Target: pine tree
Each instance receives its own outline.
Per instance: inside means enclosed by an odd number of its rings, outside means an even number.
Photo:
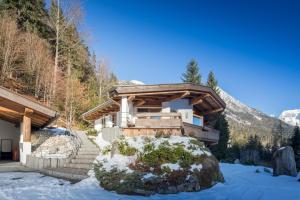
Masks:
[[[181,78],[183,82],[188,83],[201,84],[201,74],[200,76],[199,71],[198,62],[197,64],[196,60],[192,59],[187,66],[186,71],[186,72],[182,74],[182,78]]]
[[[300,169],[300,131],[299,126],[296,126],[294,130],[294,134],[291,140],[291,145],[294,151],[296,163],[297,164],[297,168]]]
[[[215,73],[214,75],[213,71],[210,71],[208,76],[207,83],[206,85],[212,89],[213,89],[218,95],[220,91],[219,90],[218,86],[218,82],[215,77]]]
[[[220,131],[220,134],[218,144],[211,147],[212,152],[219,160],[224,159],[225,159],[228,145],[229,137],[230,133],[229,129],[229,125],[226,119],[224,114],[221,114],[218,119],[214,128]]]
[[[46,9],[44,0],[4,0],[0,1],[0,11],[4,11],[16,16],[18,25],[19,28],[24,31],[28,31],[36,33],[41,37],[45,39],[49,39],[53,36],[52,33],[53,33],[51,29],[48,25],[47,22],[48,14]]]

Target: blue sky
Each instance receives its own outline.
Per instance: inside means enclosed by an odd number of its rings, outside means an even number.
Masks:
[[[300,108],[300,88],[299,84],[300,72],[300,1],[256,0],[226,0],[221,1],[211,0],[180,0],[86,0],[83,5],[85,14],[85,29],[90,33],[91,37],[88,41],[89,46],[96,54],[98,58],[103,58],[109,63],[109,67],[114,71],[120,80],[140,80],[148,84],[155,83],[170,83],[181,82],[181,75],[190,59],[195,58],[198,62],[204,82],[210,69],[214,71],[221,87],[235,97],[246,104],[269,114],[279,115],[282,110]]]

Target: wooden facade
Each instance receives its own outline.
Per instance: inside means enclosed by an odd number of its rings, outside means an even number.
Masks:
[[[40,103],[21,95],[2,87],[0,87],[0,119],[1,119],[17,124],[23,121],[25,115],[26,116],[25,121],[28,121],[27,118],[31,118],[31,123],[33,127],[42,127],[46,126],[54,120],[59,116],[57,112]]]
[[[112,89],[109,93],[110,99],[106,102],[83,114],[83,118],[89,121],[93,121],[112,114],[115,118],[119,118],[119,123],[112,122],[113,126],[118,126],[123,129],[123,134],[128,136],[145,135],[154,135],[158,132],[162,132],[166,134],[179,135],[184,134],[196,137],[204,141],[217,143],[219,136],[217,131],[211,128],[218,115],[225,110],[225,102],[209,87],[194,84],[184,83],[180,84],[139,85],[119,86]],[[166,105],[182,101],[190,112],[171,108],[166,109]],[[197,126],[192,124],[191,114],[199,119],[202,123]],[[189,115],[188,119],[182,117],[184,114]]]

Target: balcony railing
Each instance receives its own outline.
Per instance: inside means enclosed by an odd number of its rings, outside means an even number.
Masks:
[[[219,131],[209,127],[204,126],[204,127],[191,124],[187,123],[183,123],[184,133],[186,135],[192,136],[197,138],[202,141],[212,142],[213,143],[217,143],[219,139]]]
[[[140,128],[178,128],[182,127],[181,113],[138,113],[137,115],[136,113],[135,127]]]

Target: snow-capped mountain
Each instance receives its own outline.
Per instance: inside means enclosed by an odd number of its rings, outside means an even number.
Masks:
[[[297,109],[293,110],[289,110],[283,111],[279,118],[285,122],[293,126],[300,125],[300,109]]]
[[[225,112],[227,120],[228,120],[232,137],[243,137],[246,135],[251,135],[255,134],[263,137],[266,141],[270,140],[271,136],[277,133],[278,127],[281,125],[284,131],[283,131],[286,136],[290,136],[292,132],[293,128],[292,126],[274,117],[269,116],[258,110],[250,107],[242,103],[238,100],[233,97],[226,92],[220,88],[220,97],[224,100],[226,104],[226,108]]]
[[[117,83],[120,85],[145,85],[145,83],[141,81],[137,80],[128,80],[130,81],[126,80],[121,81],[123,80],[121,80]]]

